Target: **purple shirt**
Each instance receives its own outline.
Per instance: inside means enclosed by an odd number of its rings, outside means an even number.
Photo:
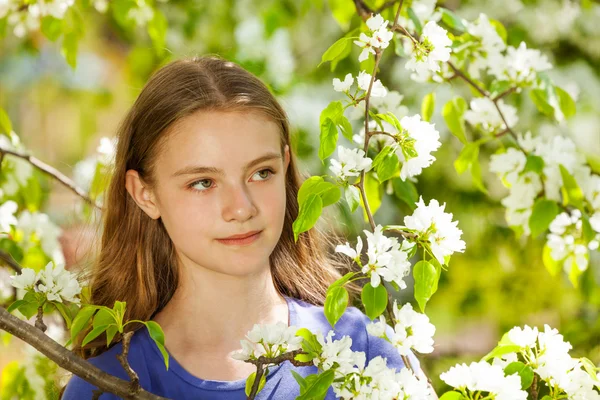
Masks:
[[[131,340],[128,358],[130,365],[138,374],[142,388],[157,395],[177,400],[188,399],[210,399],[231,400],[246,399],[245,390],[245,380],[231,381],[217,381],[200,379],[187,371],[170,355],[168,372],[166,369],[162,355],[149,335],[147,329],[143,327],[134,333]],[[351,350],[365,352],[367,363],[374,357],[379,356],[386,358],[388,367],[395,368],[398,372],[404,365],[401,356],[391,344],[383,339],[368,335],[366,325],[372,321],[356,307],[349,307],[335,326],[333,340],[338,340],[347,335],[352,338]],[[316,366],[296,367],[287,362],[270,367],[265,386],[257,395],[256,399],[295,399],[299,394],[299,386],[291,374],[292,369],[304,376],[318,372]],[[295,298],[284,296],[288,304],[290,325],[307,328],[314,333],[321,331],[325,337],[331,328],[324,314],[323,307],[316,306]],[[128,376],[116,357],[123,350],[121,341],[99,356],[88,359],[90,363],[112,375],[129,380]],[[68,383],[62,400],[86,400],[92,398],[92,391],[98,388],[74,374]],[[421,368],[417,359],[411,352],[409,359],[413,368],[417,371]],[[109,400],[120,399],[115,394],[105,393],[100,396],[100,400]],[[330,387],[325,399],[329,400],[337,398]],[[388,336],[392,328],[388,325]]]

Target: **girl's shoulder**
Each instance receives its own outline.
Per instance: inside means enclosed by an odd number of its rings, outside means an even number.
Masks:
[[[142,388],[146,390],[150,390],[149,384],[150,382],[147,364],[145,359],[144,340],[142,330],[146,328],[142,328],[135,332],[131,339],[127,359],[129,364],[139,377]],[[122,342],[118,342],[98,356],[90,357],[87,361],[101,370],[109,374],[128,381],[130,379],[117,357],[117,355],[122,354]],[[61,400],[91,399],[93,394],[97,387],[77,375],[73,375],[68,382]],[[99,398],[102,400],[116,400],[120,398],[113,394],[105,393]]]
[[[294,325],[300,328],[307,328],[314,333],[320,331],[325,338],[330,330],[334,330],[333,340],[339,340],[348,335],[352,340],[351,350],[356,351],[363,351],[368,361],[378,356],[386,359],[388,366],[398,370],[404,367],[402,357],[396,348],[389,342],[384,339],[368,334],[366,326],[372,322],[362,311],[355,307],[349,306],[333,329],[324,314],[324,307],[311,304],[297,298],[289,298],[290,320],[290,325]],[[420,363],[411,351],[408,357],[412,366],[420,370]],[[392,337],[393,329],[388,324],[387,329],[388,337]]]

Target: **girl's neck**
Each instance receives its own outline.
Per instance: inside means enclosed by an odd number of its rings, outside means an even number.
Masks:
[[[270,269],[267,265],[260,273],[243,276],[231,276],[208,270],[204,268],[183,266],[180,284],[171,300],[153,319],[160,324],[165,333],[166,347],[171,351],[226,351],[240,349],[239,342],[256,323],[268,324],[280,321],[289,325],[289,312],[285,298],[279,294],[274,285]]]

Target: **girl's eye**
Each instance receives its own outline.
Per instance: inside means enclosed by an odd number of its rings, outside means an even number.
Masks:
[[[213,181],[209,179],[201,179],[193,182],[187,187],[196,192],[203,192],[211,188],[202,183],[209,182]],[[259,175],[259,176],[263,177],[262,181],[269,179],[271,175],[273,175],[276,173],[272,169],[266,168],[255,173],[255,175]],[[200,187],[195,187],[198,185]]]

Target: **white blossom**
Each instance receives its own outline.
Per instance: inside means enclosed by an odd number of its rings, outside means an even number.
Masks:
[[[574,264],[581,271],[585,271],[588,266],[588,250],[583,237],[583,233],[582,216],[580,211],[576,209],[570,213],[564,212],[558,215],[551,223],[549,228],[550,232],[547,236],[548,241],[547,244],[551,249],[550,254],[555,261],[562,261],[564,269],[569,274]]]
[[[516,83],[532,83],[536,77],[537,72],[544,71],[553,68],[546,56],[536,49],[527,49],[525,42],[521,42],[517,49],[509,45],[505,56],[495,54],[490,56],[489,65],[489,72],[500,80],[506,80]]]
[[[17,211],[18,207],[17,203],[11,200],[9,200],[0,205],[0,233],[10,232],[10,227],[14,226],[18,223],[17,219],[14,214]]]
[[[340,92],[344,92],[348,91],[354,82],[354,79],[351,73],[348,73],[345,77],[344,81],[339,80],[341,79],[335,78],[333,80],[333,84],[334,90]]]
[[[526,325],[525,324],[524,328],[519,327],[515,327],[511,329],[508,333],[508,337],[511,341],[513,343],[525,348],[531,348],[536,346],[538,335],[538,330],[536,326],[532,328]]]
[[[431,165],[437,159],[431,153],[437,150],[441,145],[439,132],[435,129],[435,125],[421,119],[421,115],[417,114],[416,115],[403,117],[400,121],[403,131],[400,136],[398,149],[396,153],[399,159],[403,164],[400,172],[400,176],[402,180],[419,175],[423,169]]]
[[[231,357],[238,360],[244,360],[256,359],[264,354],[267,357],[275,357],[286,352],[290,352],[301,348],[302,337],[296,335],[298,328],[294,326],[289,326],[281,321],[274,324],[255,324],[252,329],[246,335],[246,339],[239,340],[243,350],[231,354]]]
[[[398,308],[397,302],[395,300],[393,310],[396,323],[394,327],[394,332],[389,339],[400,354],[406,356],[410,354],[411,348],[420,353],[429,353],[433,352],[433,346],[434,342],[433,337],[435,333],[435,326],[431,324],[427,315],[414,311],[410,303],[403,304],[402,308]]]
[[[484,130],[491,133],[495,133],[505,129],[512,128],[518,123],[517,109],[504,103],[501,98],[497,103],[505,118],[508,125],[507,127],[495,106],[493,101],[486,97],[471,99],[469,110],[465,111],[464,117],[467,122],[474,126],[479,126]]]
[[[80,294],[81,288],[78,281],[70,272],[65,270],[63,264],[59,264],[53,267],[53,262],[49,262],[44,269],[39,272],[37,278],[43,283],[37,284],[36,291],[46,294],[48,300],[60,302],[67,301],[75,303],[79,303],[79,300],[76,296]]]
[[[419,239],[429,242],[433,254],[440,264],[445,264],[444,258],[456,252],[463,252],[465,249],[465,242],[460,239],[462,232],[457,226],[458,222],[452,220],[453,214],[444,212],[445,203],[440,206],[438,201],[434,199],[426,206],[421,196],[420,198],[417,207],[411,216],[405,216],[404,221],[405,226],[419,235]]]
[[[23,268],[20,274],[15,274],[17,275],[10,276],[11,284],[13,287],[26,290],[31,289],[37,281],[37,274],[33,269],[29,268]]]
[[[365,152],[361,149],[356,148],[350,149],[338,145],[338,156],[339,160],[331,159],[331,164],[330,169],[339,180],[345,181],[348,177],[355,176],[353,177],[359,176],[363,170],[368,171],[372,165],[372,160],[365,156]]]
[[[379,79],[376,79],[373,83],[371,90],[371,97],[385,97],[387,94],[387,89],[383,85]],[[362,70],[357,77],[357,81],[359,88],[365,91],[368,91],[370,83],[372,76],[368,73]]]
[[[417,44],[407,40],[405,47],[407,53],[410,54],[410,58],[405,65],[406,69],[414,71],[418,75],[423,75],[429,72],[440,72],[440,62],[446,62],[450,59],[451,47],[452,42],[449,38],[446,30],[442,28],[433,21],[429,21],[423,28],[421,38],[421,42]]]
[[[470,365],[462,364],[451,367],[448,371],[441,374],[440,378],[449,385],[457,389],[462,390],[466,389],[472,392],[479,391],[487,392],[494,398],[500,400],[527,400],[527,393],[521,389],[521,379],[517,373],[505,377],[504,371],[497,365],[491,365],[484,361],[480,362],[472,362]]]
[[[359,61],[363,61],[367,59],[370,54],[375,54],[375,48],[384,49],[388,47],[389,43],[393,36],[393,34],[387,27],[389,21],[383,19],[382,15],[378,14],[370,17],[366,22],[367,26],[369,30],[368,34],[363,32],[359,36],[359,40],[355,40],[354,43],[363,49],[359,57]]]

